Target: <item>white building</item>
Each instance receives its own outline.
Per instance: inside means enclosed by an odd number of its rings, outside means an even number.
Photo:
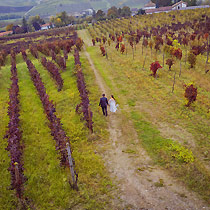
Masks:
[[[187,3],[182,1],[178,2],[173,5],[172,6],[172,10],[179,10],[179,9],[187,7]]]
[[[143,10],[154,9],[156,8],[156,4],[151,1],[144,5],[144,8],[142,8]]]
[[[46,23],[46,24],[41,25],[41,30],[46,30],[50,29],[51,26],[50,23]]]
[[[82,15],[87,16],[92,16],[94,12],[94,10],[92,9],[87,9],[82,11]]]

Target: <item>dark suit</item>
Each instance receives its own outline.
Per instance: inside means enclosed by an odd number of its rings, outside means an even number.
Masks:
[[[108,101],[106,97],[102,97],[101,99],[100,97],[100,101],[99,106],[103,107],[102,108],[103,113],[106,117],[107,115],[107,109]]]

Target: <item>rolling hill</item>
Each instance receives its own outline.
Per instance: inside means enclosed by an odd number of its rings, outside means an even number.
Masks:
[[[39,15],[43,17],[54,15],[59,12],[66,11],[67,13],[80,12],[86,9],[93,8],[96,10],[100,9],[105,10],[106,10],[112,6],[120,7],[127,6],[131,7],[132,8],[140,8],[148,1],[146,0],[76,0],[78,1],[72,0],[7,0],[9,1],[0,0],[0,7],[3,6],[10,6],[14,7],[14,6],[18,7],[27,6],[33,6],[33,8],[26,14],[29,16]]]
[[[4,1],[6,0],[0,0],[0,6],[10,6],[17,7],[28,6],[32,6],[36,5],[39,1],[40,0],[10,0]]]

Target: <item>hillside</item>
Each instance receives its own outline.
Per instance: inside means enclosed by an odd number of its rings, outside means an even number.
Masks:
[[[111,6],[122,7],[126,5],[132,8],[136,7],[139,8],[143,6],[147,1],[145,0],[130,0],[132,1],[126,0],[122,1],[118,0],[112,0],[114,1],[108,0],[80,0],[76,1],[72,0],[45,0],[41,1],[35,0],[29,0],[25,1],[21,0],[16,0],[14,1],[10,0],[6,2],[2,0],[0,0],[0,6],[34,6],[34,8],[26,15],[37,15],[37,14],[43,17],[54,15],[58,12],[66,11],[66,12],[70,13],[77,12],[81,12],[81,11],[89,8],[93,8],[96,10],[100,9],[105,10],[111,7]]]
[[[38,0],[10,0],[4,1],[6,0],[0,0],[0,6],[11,6],[15,7],[14,6],[18,7],[25,6],[31,6],[35,5],[40,1]]]

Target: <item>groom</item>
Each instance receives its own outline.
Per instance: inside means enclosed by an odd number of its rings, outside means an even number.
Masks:
[[[99,106],[101,106],[102,107],[103,115],[107,116],[107,109],[108,101],[106,97],[105,98],[105,94],[101,95],[104,97],[100,98],[100,101]]]

